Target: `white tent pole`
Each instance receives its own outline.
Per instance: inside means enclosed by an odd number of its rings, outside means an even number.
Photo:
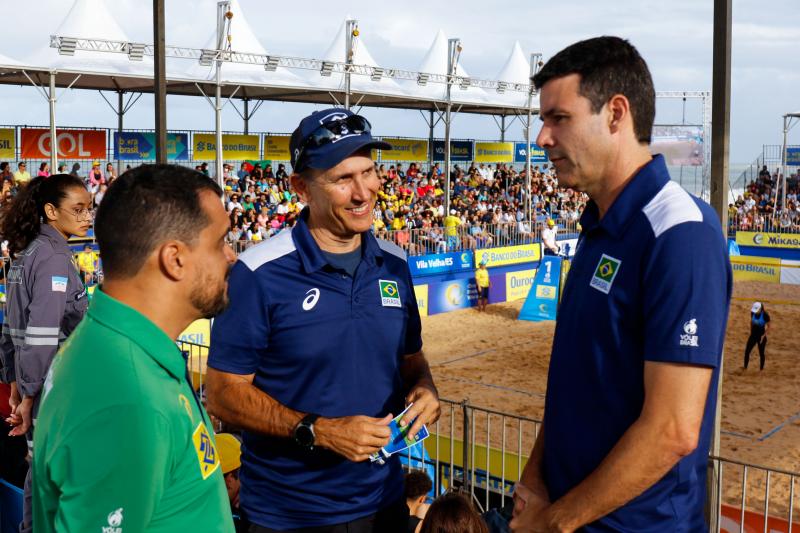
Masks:
[[[783,192],[781,213],[785,212],[786,206],[786,195],[787,191],[786,187],[787,165],[787,148],[788,126],[788,122],[790,118],[788,114],[783,116],[783,138],[782,161],[782,177],[780,185]]]
[[[49,118],[51,143],[50,154],[50,168],[51,173],[57,173],[57,162],[58,142],[57,138],[55,117],[56,109],[56,89],[55,80],[56,72],[52,70],[49,75],[49,92],[48,96],[49,106]]]
[[[118,118],[118,133],[117,144],[119,144],[119,140],[121,139],[123,130],[124,114],[125,112],[123,102],[123,98],[124,94],[122,90],[118,90],[118,108],[117,112]],[[122,175],[122,161],[118,153],[117,162],[117,176]],[[118,145],[116,150],[119,152]]]
[[[216,150],[215,159],[215,163],[216,180],[220,187],[224,189],[223,166],[223,161],[224,155],[222,141],[222,111],[221,86],[221,72],[223,57],[223,49],[225,46],[225,22],[227,14],[230,12],[230,2],[226,0],[218,2],[217,21],[217,58],[215,64],[216,69],[215,88],[215,145]]]
[[[445,136],[444,140],[445,160],[445,217],[450,215],[450,211],[451,159],[451,131],[452,109],[452,86],[457,69],[458,59],[462,48],[460,38],[448,39],[448,62],[446,94],[447,102],[445,112]]]
[[[354,48],[355,40],[359,34],[358,29],[358,21],[354,19],[346,19],[345,50],[345,64],[346,64],[344,76],[345,86],[345,94],[344,105],[345,109],[350,109],[351,87],[351,66],[353,63]]]

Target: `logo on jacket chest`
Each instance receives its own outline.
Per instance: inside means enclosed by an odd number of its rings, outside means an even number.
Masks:
[[[387,307],[402,307],[401,299],[400,298],[398,285],[396,281],[388,280],[379,280],[379,287],[382,306]]]
[[[610,292],[612,286],[621,266],[622,261],[605,254],[602,254],[590,282],[590,286],[606,294]]]

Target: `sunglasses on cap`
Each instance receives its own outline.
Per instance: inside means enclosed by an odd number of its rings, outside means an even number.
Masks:
[[[303,159],[308,148],[318,148],[337,141],[345,136],[370,134],[371,130],[371,125],[367,119],[358,115],[351,115],[346,117],[330,121],[325,123],[308,135],[299,148],[297,156],[295,160],[295,168],[298,172],[304,168]]]

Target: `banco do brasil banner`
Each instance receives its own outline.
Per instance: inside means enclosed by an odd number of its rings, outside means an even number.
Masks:
[[[130,161],[155,160],[155,132],[122,132],[114,132],[114,158],[118,160]],[[189,145],[189,138],[188,133],[167,133],[167,154],[168,160],[178,160],[185,161],[189,159],[188,149]]]
[[[515,144],[512,142],[475,142],[475,156],[474,161],[480,163],[514,163]]]
[[[541,251],[540,244],[531,244],[475,250],[475,267],[477,267],[482,262],[486,262],[488,268],[516,264],[540,261],[541,257]]]
[[[58,129],[56,135],[57,157],[65,159],[106,159],[106,130],[88,130]],[[20,128],[21,144],[21,159],[49,159],[51,152],[51,137],[49,129]]]
[[[427,160],[429,147],[427,140],[413,139],[384,138],[380,139],[392,145],[392,150],[381,150],[380,159],[384,161],[414,162]],[[372,153],[374,158],[375,151]]]
[[[471,162],[474,156],[473,147],[474,146],[472,141],[451,141],[450,145],[451,149],[451,161]],[[434,157],[434,161],[445,161],[445,142],[442,140],[434,140],[433,143]]]
[[[545,149],[531,142],[531,155],[530,159],[531,163],[545,163],[549,161]],[[527,143],[521,142],[515,143],[515,156],[514,163],[526,163]]]
[[[259,146],[259,135],[254,135],[222,134],[223,154],[223,158],[227,160],[235,160],[260,159]],[[197,161],[211,161],[216,159],[216,138],[215,134],[203,134],[195,133],[192,138],[194,151],[193,159]]]
[[[16,157],[15,150],[16,147],[15,142],[15,129],[11,128],[0,129],[0,158],[7,159],[13,159]]]
[[[739,231],[738,231],[736,232],[736,243],[742,246],[749,246],[775,248],[781,248],[800,249],[800,234],[795,234]]]

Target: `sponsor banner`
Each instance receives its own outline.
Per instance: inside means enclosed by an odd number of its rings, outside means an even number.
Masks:
[[[473,161],[474,153],[474,145],[472,141],[451,141],[450,145],[451,151],[451,161],[462,162],[469,162]],[[433,140],[433,161],[445,161],[445,144],[444,140]]]
[[[578,240],[576,237],[571,239],[557,239],[556,241],[562,252],[569,258],[573,258],[575,254],[576,249]]]
[[[191,324],[179,335],[178,340],[208,346],[210,345],[210,320],[206,319],[199,319]]]
[[[263,157],[266,159],[270,159],[280,161],[290,161],[290,136],[268,135],[263,136],[263,144],[264,150]]]
[[[409,265],[412,276],[421,276],[455,272],[473,269],[474,262],[472,250],[471,251],[457,252],[409,257]]]
[[[155,150],[156,142],[154,132],[114,132],[114,160],[131,161],[156,160]],[[189,144],[188,133],[167,133],[167,154],[168,160],[177,160],[186,161],[190,158],[188,152]]]
[[[737,281],[756,281],[776,283],[781,283],[781,260],[777,258],[753,256],[735,256],[730,258],[734,280]]]
[[[800,166],[800,147],[787,147],[786,162],[788,166]]]
[[[259,135],[222,134],[223,154],[223,159],[228,160],[235,160],[260,159],[259,146]],[[216,160],[216,138],[215,134],[204,134],[196,133],[192,135],[193,151],[194,149],[193,158],[196,161],[209,161]]]
[[[58,158],[65,159],[103,159],[107,158],[106,149],[106,130],[88,130],[56,129],[56,142]],[[51,137],[49,129],[20,128],[21,148],[21,159],[49,159],[51,154]]]
[[[513,163],[515,155],[515,144],[512,142],[497,142],[493,143],[487,142],[475,142],[475,156],[474,161],[480,163]]]
[[[428,287],[427,283],[422,285],[414,285],[414,291],[420,316],[428,316]]]
[[[760,232],[737,231],[736,236],[736,244],[744,246],[750,246],[776,248],[781,248],[800,249],[800,234],[788,234]]]
[[[655,154],[659,153],[663,155],[668,166],[702,166],[704,159],[704,143],[702,126],[680,126],[654,126],[650,148],[651,153]]]
[[[559,298],[562,260],[558,257],[546,256],[542,260],[538,269],[532,286],[520,312],[519,319],[532,321],[555,320]]]
[[[794,260],[787,260],[785,259],[781,261],[780,283],[787,284],[800,285],[800,261]]]
[[[541,249],[540,244],[531,244],[503,247],[484,249],[479,249],[475,251],[475,267],[478,267],[481,262],[485,261],[488,268],[522,263],[535,262],[541,260]]]
[[[770,515],[768,516],[765,524],[764,512],[745,510],[744,515],[744,524],[742,524],[742,512],[741,508],[723,504],[721,506],[721,515],[719,519],[719,529],[721,533],[738,533],[741,531],[748,533],[766,531],[773,533],[787,533],[790,531],[800,529],[800,522],[795,521],[791,524],[783,518]]]
[[[392,146],[392,150],[380,150],[380,160],[385,161],[412,162],[427,160],[429,147],[427,140],[413,139],[385,138],[381,138],[381,140],[388,143]],[[375,151],[373,151],[373,158],[375,158]]]
[[[450,281],[429,285],[429,303],[428,314],[434,314],[467,308],[474,305],[477,301],[477,292],[474,278],[463,278]]]
[[[527,298],[530,289],[534,282],[536,269],[531,269],[505,273],[506,301],[513,301]]]
[[[0,158],[5,159],[15,159],[16,157],[15,148],[16,150],[15,132],[15,128],[0,128]]]
[[[548,162],[548,157],[545,149],[531,142],[531,150],[530,159],[531,163],[544,163]],[[523,143],[517,142],[515,145],[515,150],[514,163],[526,163],[527,143]]]

